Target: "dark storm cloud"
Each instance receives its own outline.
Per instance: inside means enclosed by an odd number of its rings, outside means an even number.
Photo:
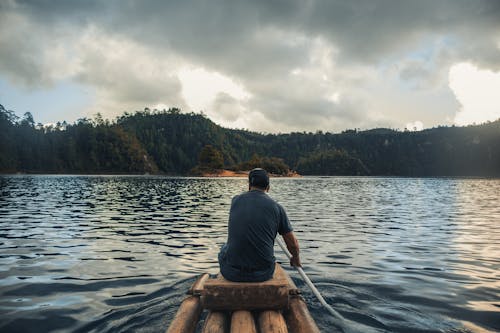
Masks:
[[[500,22],[500,1],[463,1],[459,0],[443,1],[424,1],[326,1],[318,2],[314,8],[306,25],[307,30],[328,36],[332,41],[340,46],[342,55],[347,59],[370,61],[376,61],[393,52],[401,51],[416,43],[440,36],[448,36],[454,39],[464,47],[475,40],[485,42],[493,50],[498,51],[496,43],[490,43],[494,38],[498,42]],[[481,60],[481,54],[477,54],[477,61]]]
[[[246,63],[252,72],[256,66],[277,65],[279,60],[293,63],[301,58],[278,44],[275,49],[256,36],[256,32],[271,27],[284,31],[296,32],[310,37],[322,36],[338,47],[341,58],[346,61],[380,61],[385,56],[411,48],[417,43],[440,36],[447,36],[477,62],[500,63],[498,46],[500,30],[500,1],[491,0],[407,1],[331,1],[219,1],[205,1],[25,1],[13,2],[15,10],[30,15],[31,19],[49,24],[62,21],[74,24],[96,24],[107,28],[109,33],[122,34],[143,43],[148,43],[158,48],[173,49],[204,62],[208,59],[218,66],[229,67],[233,70],[242,71]]]
[[[348,124],[371,118],[368,114],[362,115],[364,103],[359,87],[360,77],[369,76],[381,66],[395,66],[400,69],[394,80],[414,82],[445,82],[447,70],[453,62],[468,61],[492,69],[500,69],[500,1],[491,0],[405,1],[337,1],[333,0],[255,1],[60,1],[8,1],[0,4],[0,17],[25,17],[30,25],[28,30],[0,22],[0,51],[0,71],[23,81],[47,81],[46,64],[35,55],[49,45],[54,36],[70,34],[83,34],[86,29],[95,28],[102,34],[114,39],[130,41],[143,48],[155,58],[170,57],[221,73],[240,82],[253,97],[243,103],[233,101],[229,96],[219,97],[213,105],[221,107],[221,116],[232,120],[228,105],[241,105],[263,113],[269,120],[282,122],[291,128],[294,121],[317,126],[324,120],[331,119]],[[172,77],[164,82],[163,90],[151,86],[147,96],[137,97],[142,102],[161,100],[162,93],[176,101],[180,99],[180,83]],[[113,88],[106,79],[99,76],[99,62],[85,67],[86,73],[78,75],[88,83]],[[144,82],[136,74],[119,76],[120,80],[136,80],[137,82],[123,82],[115,88],[121,89],[115,96],[123,96]],[[290,80],[290,73],[294,69],[320,68],[316,78],[309,77]],[[322,66],[342,68],[329,70],[328,78],[335,81],[331,87],[320,82]],[[329,48],[326,60],[317,60],[312,53],[315,47],[319,50]],[[334,90],[339,91],[344,98],[334,103],[325,96]],[[7,37],[6,32],[20,37]],[[313,85],[309,90],[304,84]]]
[[[312,36],[322,36],[338,47],[342,58],[346,61],[380,61],[386,55],[406,49],[417,43],[440,36],[448,36],[478,62],[484,61],[500,63],[498,46],[500,30],[500,1],[462,1],[458,0],[442,1],[326,1],[204,1],[194,2],[184,1],[116,2],[114,19],[106,22],[111,29],[133,35],[137,40],[153,42],[157,46],[168,46],[204,60],[208,57],[217,64],[234,65],[235,69],[240,69],[251,60],[263,66],[279,63],[277,60],[294,62],[295,54],[276,46],[276,55],[268,55],[272,47],[256,36],[256,32],[270,28]],[[475,47],[482,52],[474,52]]]

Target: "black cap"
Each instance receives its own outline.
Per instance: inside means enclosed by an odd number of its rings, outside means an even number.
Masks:
[[[249,182],[250,186],[254,186],[265,189],[269,186],[269,177],[267,171],[261,168],[254,168],[256,169],[251,170],[249,174]]]

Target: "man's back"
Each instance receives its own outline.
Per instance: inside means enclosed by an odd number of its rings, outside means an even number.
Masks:
[[[229,264],[251,269],[264,269],[273,266],[275,262],[274,253],[274,239],[278,233],[283,234],[292,231],[291,227],[285,212],[282,207],[278,204],[263,191],[253,190],[234,197],[232,201],[229,220],[227,250],[228,250],[227,260]]]
[[[282,235],[289,251],[292,253],[291,264],[300,266],[299,251],[299,245],[292,231],[291,225],[283,208],[265,193],[269,191],[269,177],[266,171],[260,168],[255,168],[249,172],[249,191],[233,198],[230,211],[227,243],[221,247],[218,258],[221,273],[228,280],[240,282],[258,282],[270,279],[273,275],[275,266],[274,247],[274,240],[278,232]]]
[[[283,208],[278,204],[263,191],[254,189],[233,198],[230,211],[227,243],[223,246],[219,255],[219,262],[222,275],[232,281],[264,281],[272,277],[275,265],[274,250],[274,240],[277,233],[284,234],[293,230]]]

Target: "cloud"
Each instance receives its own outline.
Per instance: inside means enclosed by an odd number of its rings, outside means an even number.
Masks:
[[[177,74],[182,84],[182,93],[185,99],[189,101],[189,106],[194,110],[198,111],[202,110],[213,101],[218,93],[222,93],[222,96],[234,97],[241,100],[249,97],[248,93],[243,87],[227,77],[216,72],[209,72],[201,68],[181,68]]]
[[[129,110],[162,104],[197,110],[202,108],[211,118],[229,126],[239,126],[260,131],[323,130],[339,131],[346,128],[383,126],[401,128],[418,119],[428,126],[452,123],[459,108],[456,97],[448,85],[448,73],[454,64],[466,61],[482,69],[500,70],[500,2],[483,0],[468,1],[456,0],[400,2],[396,1],[336,1],[332,0],[286,1],[91,1],[72,3],[65,1],[10,1],[0,3],[0,76],[32,90],[67,78],[88,85],[95,93],[94,110],[114,115]],[[186,77],[186,68],[199,74],[199,84]]]
[[[239,100],[228,94],[223,92],[219,92],[213,102],[213,109],[218,111],[212,115],[215,118],[219,118],[220,121],[230,126],[234,126],[233,122],[234,123],[238,121],[246,111],[246,109]]]
[[[418,121],[411,122],[406,124],[405,129],[412,131],[421,131],[424,127],[423,123],[422,122],[417,120]]]
[[[176,74],[178,64],[183,64],[182,60],[174,55],[160,55],[147,45],[138,44],[132,40],[108,34],[91,24],[79,29],[62,30],[62,26],[38,26],[33,22],[16,13],[8,15],[2,13],[0,18],[5,17],[1,24],[10,27],[0,32],[0,73],[28,90],[52,88],[57,83],[68,79],[89,86],[94,95],[94,100],[82,116],[89,116],[99,112],[109,117],[113,117],[125,111],[141,110],[146,106],[152,106],[161,103],[186,108],[187,106],[181,95],[181,84]]]
[[[109,115],[116,115],[128,110],[140,110],[146,106],[150,107],[159,104],[164,104],[182,107],[187,107],[181,95],[181,83],[176,74],[177,67],[183,63],[176,55],[167,55],[159,57],[153,50],[129,40],[105,35],[95,28],[88,28],[78,41],[76,48],[78,55],[80,71],[74,76],[76,80],[94,87],[97,97],[93,110]]]
[[[40,26],[34,25],[29,18],[17,13],[9,13],[0,9],[0,73],[17,84],[29,88],[36,88],[53,85],[55,81],[64,79],[66,76],[70,76],[75,70],[74,65],[63,46],[71,37],[64,32],[55,30],[50,27]]]
[[[465,125],[473,123],[483,123],[487,121],[492,121],[500,119],[500,72],[495,72],[488,70],[482,70],[475,66],[469,63],[461,63],[455,65],[450,69],[449,76],[450,86],[461,105],[460,111],[455,115],[454,122],[459,125]]]

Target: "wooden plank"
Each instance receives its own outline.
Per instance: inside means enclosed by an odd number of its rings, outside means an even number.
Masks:
[[[295,284],[291,278],[281,266],[282,265],[277,264],[275,270],[275,275],[279,276],[280,278],[283,277],[287,282],[289,290],[289,294],[291,295],[295,295],[300,294],[300,291]]]
[[[226,313],[222,312],[214,311],[210,311],[205,321],[202,333],[226,333],[228,326],[228,317]]]
[[[232,282],[227,280],[220,276],[215,279],[210,279],[206,281],[201,295],[202,307],[213,310],[245,310],[268,309],[281,309],[287,307],[288,303],[288,283],[285,272],[281,268],[276,268],[273,278],[264,282]]]
[[[290,298],[289,306],[288,311],[285,312],[285,317],[290,333],[320,333],[319,329],[316,324],[314,320],[311,316],[303,299],[299,296],[295,296]]]
[[[176,314],[176,315],[171,323],[167,333],[191,333],[195,332],[196,326],[198,322],[202,309],[199,297],[195,296],[188,296],[181,304]]]
[[[244,309],[248,310],[265,309],[281,309],[288,307],[288,289],[286,285],[275,286],[271,285],[261,286],[257,288],[250,286],[240,286],[237,288],[228,287],[224,285],[214,285],[209,288],[205,288],[202,294],[202,303],[204,308],[215,310],[240,310]]]
[[[251,312],[243,310],[234,311],[232,315],[231,322],[231,326],[230,333],[257,333],[255,322],[253,316]]]
[[[260,333],[288,333],[287,325],[281,313],[282,312],[270,310],[265,310],[267,311],[262,311],[259,315],[258,321],[259,323]]]
[[[194,283],[189,289],[187,294],[194,295],[200,295],[202,290],[203,290],[205,282],[209,279],[209,274],[207,273],[203,273],[205,274],[200,275]]]

